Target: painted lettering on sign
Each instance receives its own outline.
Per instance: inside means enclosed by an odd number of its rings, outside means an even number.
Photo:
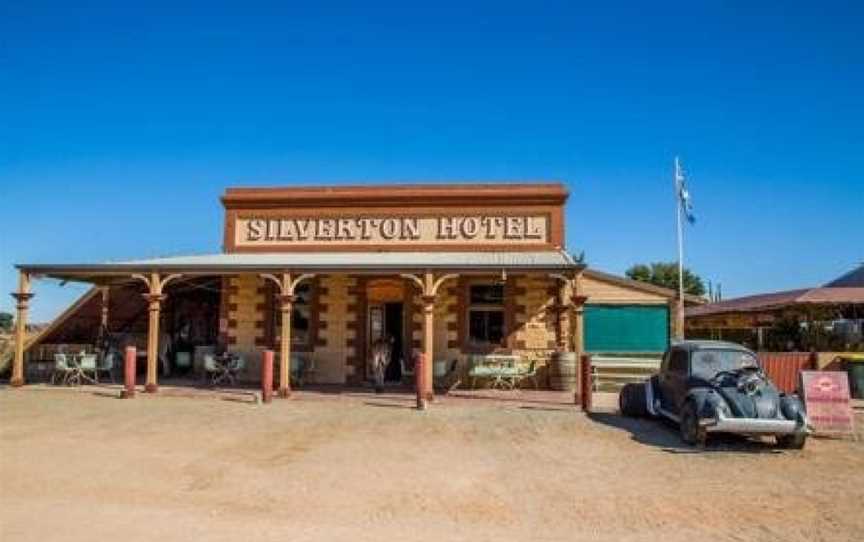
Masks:
[[[547,215],[527,216],[475,216],[418,217],[405,216],[385,217],[289,218],[247,216],[236,219],[235,240],[238,246],[282,244],[391,244],[395,243],[440,244],[484,243],[497,244],[540,244],[548,242],[549,228]]]
[[[850,402],[850,391],[847,373],[836,371],[802,371],[801,375],[804,397],[808,419],[818,433],[852,433],[854,420]]]

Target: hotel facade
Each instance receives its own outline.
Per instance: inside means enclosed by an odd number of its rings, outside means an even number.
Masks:
[[[506,354],[537,367],[540,383],[548,382],[548,366],[554,352],[661,352],[674,334],[675,292],[587,268],[565,252],[565,208],[569,193],[560,183],[524,184],[389,185],[354,187],[228,188],[223,195],[224,240],[222,253],[97,264],[19,264],[18,312],[19,340],[12,366],[12,385],[39,378],[39,364],[49,365],[56,351],[135,345],[141,353],[142,376],[148,391],[157,392],[160,380],[182,372],[200,374],[204,355],[227,349],[247,360],[240,380],[256,382],[263,350],[277,351],[276,381],[282,394],[290,392],[289,363],[314,367],[305,382],[314,384],[363,385],[371,379],[371,345],[384,337],[394,345],[386,380],[402,382],[416,355],[426,354],[429,386],[441,367],[468,368],[476,357]],[[83,282],[93,287],[48,326],[25,343],[23,332],[37,279]]]

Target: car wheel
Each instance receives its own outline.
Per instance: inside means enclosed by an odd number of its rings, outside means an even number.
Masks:
[[[695,403],[692,401],[687,401],[682,408],[680,418],[680,432],[682,440],[689,445],[695,445],[704,446],[707,438],[707,434],[704,428],[700,426]]]
[[[643,417],[647,415],[647,408],[645,388],[645,384],[626,384],[621,390],[619,394],[619,410],[622,415],[630,417]]]
[[[778,435],[776,438],[778,447],[785,449],[794,449],[798,450],[803,449],[806,443],[807,434],[794,433],[796,434],[782,435]]]

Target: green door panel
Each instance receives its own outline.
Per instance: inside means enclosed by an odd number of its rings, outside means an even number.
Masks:
[[[585,307],[584,331],[585,337],[585,347],[588,352],[663,352],[667,348],[669,337],[669,312],[667,306],[627,305],[589,305]]]

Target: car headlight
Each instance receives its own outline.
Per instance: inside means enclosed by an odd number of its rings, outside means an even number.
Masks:
[[[780,410],[784,418],[797,421],[804,415],[804,407],[798,396],[793,394],[794,395],[784,395],[780,397]]]

